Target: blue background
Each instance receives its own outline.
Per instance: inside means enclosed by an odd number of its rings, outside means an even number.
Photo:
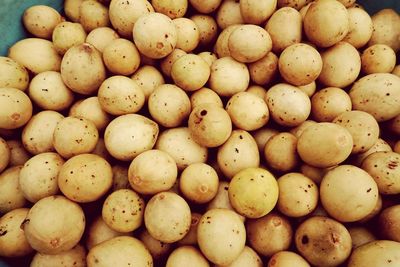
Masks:
[[[27,36],[27,33],[24,28],[21,21],[22,15],[25,9],[31,6],[39,4],[51,6],[60,12],[62,9],[63,1],[59,0],[0,0],[0,55],[3,56],[7,55],[8,48],[17,41]]]
[[[54,7],[57,10],[61,12],[63,1],[59,0],[0,0],[0,55],[2,56],[6,55],[9,47],[18,40],[28,36],[22,25],[21,17],[25,9],[30,6],[38,4],[46,5]],[[364,6],[370,14],[373,14],[377,11],[384,8],[393,8],[400,12],[400,0],[359,0],[357,2]],[[0,267],[9,267],[4,262],[0,259]],[[22,265],[17,267],[23,267]]]

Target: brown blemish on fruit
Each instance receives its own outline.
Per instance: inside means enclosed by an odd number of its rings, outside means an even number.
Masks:
[[[21,116],[19,113],[14,113],[11,115],[11,119],[15,121],[19,120]]]
[[[156,47],[158,49],[162,49],[164,46],[165,45],[161,42],[157,42]]]
[[[208,186],[204,184],[201,184],[199,188],[199,190],[201,193],[205,193],[208,192]]]
[[[138,176],[134,176],[132,182],[134,183],[132,184],[140,185],[142,182],[141,178]]]
[[[55,248],[56,247],[58,247],[60,242],[59,238],[56,238],[50,241],[50,245]]]
[[[277,218],[273,218],[272,222],[275,227],[277,227],[281,225],[282,223],[281,219]]]
[[[332,241],[334,244],[339,243],[340,243],[340,237],[339,235],[335,233],[331,233],[331,237],[330,235]]]
[[[394,170],[392,169],[398,168],[396,167],[400,164],[398,163],[400,162],[392,160],[388,163],[387,167],[388,165],[388,168]]]
[[[90,45],[86,44],[82,44],[81,49],[83,52],[88,53],[92,53],[93,50]]]
[[[0,237],[6,235],[8,231],[6,230],[0,229]]]

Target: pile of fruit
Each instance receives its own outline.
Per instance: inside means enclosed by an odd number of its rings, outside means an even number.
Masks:
[[[400,49],[400,16],[393,9],[384,9],[371,16],[354,0],[75,0],[64,0],[64,16],[51,7],[36,5],[25,10],[22,23],[31,36],[12,45],[7,57],[0,57],[0,257],[22,259],[32,267],[57,266],[205,267],[210,266],[253,267],[333,266],[368,267],[400,266],[400,69],[396,55]]]

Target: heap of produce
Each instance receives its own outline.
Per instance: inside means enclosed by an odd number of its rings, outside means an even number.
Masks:
[[[161,266],[174,267],[291,267],[324,266],[373,267],[400,266],[400,67],[397,56],[400,50],[400,16],[394,9],[384,9],[371,16],[354,0],[65,0],[63,13],[47,6],[35,5],[25,10],[21,21],[30,36],[10,46],[8,55],[0,58],[0,257],[17,266],[43,267],[48,266],[101,267],[120,266],[143,267]]]

